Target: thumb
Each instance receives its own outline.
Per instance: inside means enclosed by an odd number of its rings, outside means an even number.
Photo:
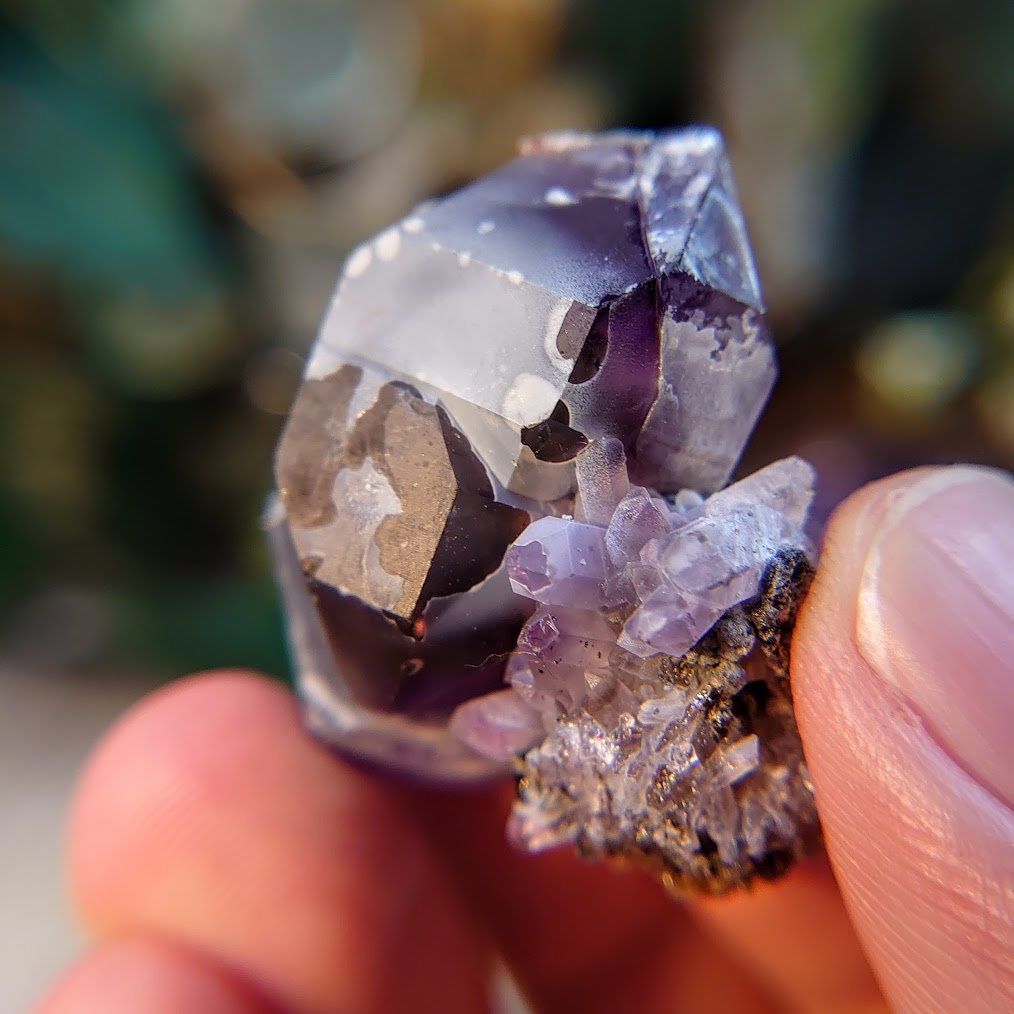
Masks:
[[[958,466],[903,473],[859,491],[839,509],[828,529],[823,558],[793,641],[793,682],[799,722],[831,859],[850,913],[886,994],[900,1011],[1014,1011],[1014,705],[1014,482],[998,471]]]

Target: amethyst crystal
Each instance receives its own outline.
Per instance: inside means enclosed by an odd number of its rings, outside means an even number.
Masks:
[[[787,458],[700,502],[670,504],[638,486],[607,503],[596,497],[596,511],[607,515],[595,525],[552,516],[533,523],[506,553],[512,588],[540,604],[522,631],[506,674],[517,699],[509,705],[501,694],[462,704],[451,723],[468,741],[491,756],[519,756],[520,790],[510,829],[513,840],[531,850],[571,841],[588,854],[641,854],[656,863],[670,882],[718,890],[785,864],[816,830],[816,814],[793,716],[787,678],[787,638],[798,598],[809,576],[808,541],[799,528],[812,496],[812,469],[802,460]],[[584,454],[610,465],[622,489],[626,469],[608,440],[591,444]],[[593,591],[573,576],[588,569],[599,575]],[[579,501],[586,500],[579,469]],[[580,531],[576,542],[562,533]]]
[[[418,210],[350,255],[279,445],[275,471],[280,496],[268,519],[299,683],[312,729],[346,753],[431,780],[470,780],[513,768],[521,777],[511,836],[530,850],[570,840],[587,852],[646,855],[674,882],[719,889],[779,867],[815,836],[816,820],[785,679],[788,631],[811,568],[802,527],[813,488],[809,466],[791,458],[723,490],[775,378],[774,359],[744,225],[721,140],[714,130],[697,128],[660,135],[628,132],[546,135],[523,143],[520,158],[458,192]]]

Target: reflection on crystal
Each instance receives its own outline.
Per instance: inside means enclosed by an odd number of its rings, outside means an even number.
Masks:
[[[422,777],[469,780],[518,763],[522,786],[511,834],[529,849],[569,840],[592,852],[647,854],[677,880],[716,889],[745,879],[798,850],[815,825],[784,678],[787,629],[810,570],[802,526],[813,490],[809,468],[791,458],[723,490],[775,378],[774,357],[745,230],[721,139],[713,129],[693,128],[669,133],[548,134],[522,142],[521,157],[455,193],[427,204],[350,254],[278,448],[275,471],[281,501],[271,528],[300,681],[314,729],[345,751]]]
[[[525,147],[528,154],[441,201],[429,204],[351,255],[311,359],[307,376],[322,379],[347,362],[372,364],[409,383],[454,415],[458,402],[482,410],[485,432],[477,432],[471,411],[454,420],[475,447],[494,442],[507,450],[486,461],[502,485],[527,496],[530,479],[517,473],[523,433],[567,412],[566,427],[587,439],[612,435],[637,456],[636,479],[655,488],[713,490],[725,483],[774,381],[774,359],[762,319],[760,298],[724,150],[715,131],[699,127],[654,139],[650,134],[550,135]],[[723,216],[700,220],[701,201],[720,193]],[[562,188],[574,199],[565,203],[545,199]]]

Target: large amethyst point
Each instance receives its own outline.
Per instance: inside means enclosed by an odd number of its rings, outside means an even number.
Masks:
[[[558,134],[528,141],[520,158],[444,199],[422,208],[351,254],[308,365],[307,380],[326,378],[348,363],[369,365],[416,387],[425,399],[442,404],[501,484],[522,496],[543,500],[574,494],[573,471],[559,468],[591,439],[610,435],[625,443],[637,481],[665,491],[688,487],[710,492],[726,482],[775,379],[775,365],[753,266],[724,148],[714,129],[694,128],[656,137],[646,133]]]

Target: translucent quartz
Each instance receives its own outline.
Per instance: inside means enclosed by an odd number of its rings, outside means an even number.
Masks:
[[[724,489],[774,382],[775,361],[746,232],[721,137],[708,127],[666,132],[556,133],[523,141],[519,157],[479,181],[423,206],[351,253],[333,295],[278,448],[274,470],[279,495],[266,516],[299,686],[312,730],[346,754],[429,781],[472,781],[514,768],[522,777],[512,834],[529,849],[571,839],[587,850],[641,852],[663,865],[670,876],[714,889],[778,866],[778,856],[795,853],[815,821],[784,677],[789,628],[810,571],[802,527],[813,486],[807,465],[790,458]]]
[[[784,658],[772,641],[787,636],[794,607],[805,586],[809,545],[801,528],[813,490],[813,469],[799,458],[778,462],[703,501],[685,497],[672,506],[642,488],[601,482],[598,471],[592,473],[608,563],[597,590],[574,580],[573,553],[558,550],[572,532],[581,532],[581,544],[598,545],[588,535],[589,524],[563,517],[545,518],[531,526],[506,553],[514,590],[541,603],[522,631],[507,674],[525,721],[512,712],[511,727],[545,732],[520,749],[499,731],[496,718],[506,707],[502,695],[471,702],[459,709],[474,727],[492,727],[489,736],[469,739],[487,757],[520,756],[520,796],[509,827],[513,840],[531,850],[573,841],[584,852],[641,854],[674,882],[719,891],[786,862],[816,835],[816,813],[791,708]],[[537,581],[517,581],[521,560],[538,555],[543,562]],[[601,491],[615,489],[611,515]]]

